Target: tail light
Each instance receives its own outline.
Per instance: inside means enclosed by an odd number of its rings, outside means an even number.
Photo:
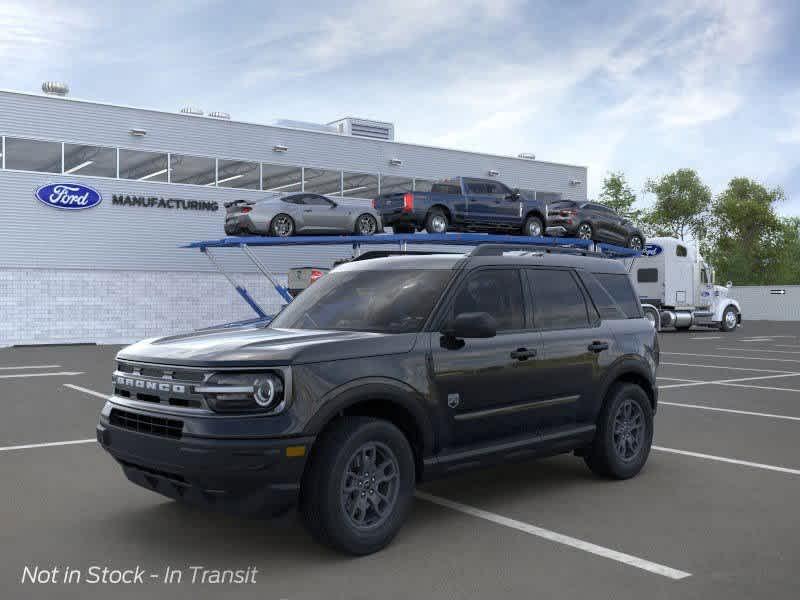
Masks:
[[[377,209],[377,199],[372,199],[371,204],[373,209]]]
[[[241,209],[241,213],[245,214],[251,212],[253,208],[249,207],[244,207]]]
[[[414,197],[412,193],[405,193],[403,196],[403,212],[412,212],[414,208]]]
[[[561,210],[552,211],[550,214],[559,216],[564,217],[569,217],[576,216],[578,211],[575,209],[565,209]]]
[[[312,269],[309,281],[310,284],[313,283],[323,276],[324,274],[323,272],[317,269]]]

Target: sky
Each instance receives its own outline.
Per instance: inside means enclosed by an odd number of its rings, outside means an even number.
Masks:
[[[397,140],[505,155],[532,152],[538,159],[589,166],[589,197],[596,197],[608,171],[623,171],[645,207],[654,199],[641,192],[646,180],[683,167],[695,168],[716,195],[732,177],[745,176],[784,190],[787,198],[777,209],[784,215],[800,215],[800,35],[800,4],[791,0],[674,0],[631,2],[523,2],[515,0],[293,1],[233,1],[191,0],[151,2],[0,0],[0,89],[38,92],[43,80],[68,81],[72,97],[172,111],[188,104],[231,113],[234,119],[267,123],[277,118],[324,122],[350,115],[394,122]]]

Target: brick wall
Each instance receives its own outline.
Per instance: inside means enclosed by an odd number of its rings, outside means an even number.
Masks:
[[[127,343],[143,338],[184,332],[212,325],[255,317],[253,313],[223,276],[216,273],[204,273],[136,271],[18,269],[1,269],[0,274],[0,347],[21,344],[43,344],[91,342],[108,344]],[[269,314],[278,311],[282,300],[262,276],[251,274],[234,274]]]

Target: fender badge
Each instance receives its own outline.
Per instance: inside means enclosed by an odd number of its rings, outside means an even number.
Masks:
[[[460,403],[460,395],[457,393],[451,393],[453,394],[448,394],[447,401],[449,407],[453,409],[457,407]]]

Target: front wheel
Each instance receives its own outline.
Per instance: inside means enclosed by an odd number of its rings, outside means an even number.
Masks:
[[[723,313],[722,320],[720,326],[721,331],[726,332],[730,332],[736,329],[738,325],[738,314],[736,310],[733,306],[728,306]]]
[[[373,215],[365,213],[359,216],[356,222],[355,231],[358,235],[373,235],[377,232],[378,226],[377,221]]]
[[[399,429],[387,421],[365,417],[342,417],[323,433],[316,445],[302,485],[300,506],[307,526],[315,539],[342,552],[357,555],[370,554],[383,548],[393,539],[405,520],[411,507],[416,479],[414,457],[408,441]]]
[[[653,420],[652,407],[648,396],[639,385],[628,383],[618,383],[611,387],[599,416],[595,438],[585,454],[584,459],[589,468],[596,474],[616,479],[628,479],[639,473],[648,458],[652,442],[653,432]]]
[[[544,230],[544,226],[541,218],[534,216],[530,216],[526,221],[523,227],[523,235],[534,237],[539,237],[543,235]]]

